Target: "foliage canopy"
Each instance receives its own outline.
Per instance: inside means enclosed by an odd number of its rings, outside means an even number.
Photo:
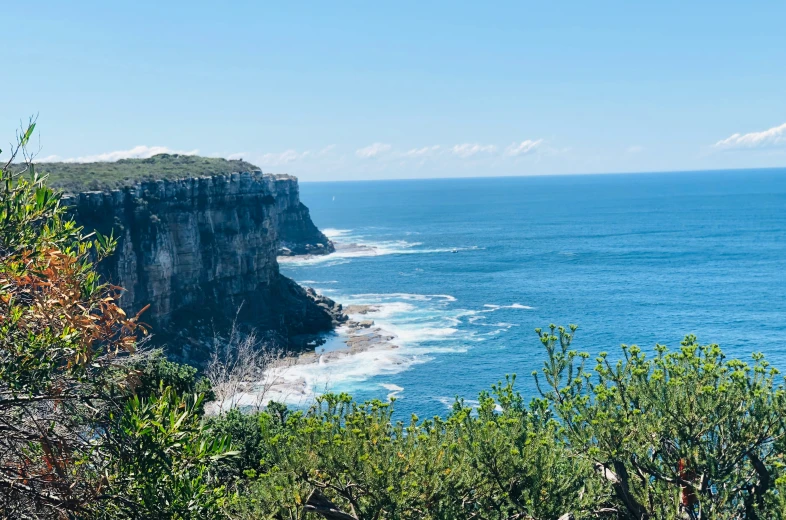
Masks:
[[[68,192],[75,192],[116,189],[142,181],[162,179],[166,180],[213,175],[221,175],[233,173],[259,171],[259,167],[242,160],[231,160],[193,155],[159,154],[149,158],[141,159],[123,159],[113,162],[91,162],[87,163],[65,162],[42,163],[37,166],[46,171],[48,178],[47,182],[50,187]]]
[[[32,123],[19,134],[9,160],[0,171],[0,518],[191,518],[197,511],[204,517],[217,517],[218,487],[210,474],[215,461],[227,454],[228,439],[212,436],[201,424],[201,396],[181,394],[164,384],[136,393],[146,373],[136,368],[134,354],[139,336],[147,332],[138,315],[129,318],[114,300],[118,289],[101,283],[93,262],[111,253],[116,243],[112,237],[86,233],[65,215],[57,193],[46,187],[29,159],[20,167],[12,162],[20,153],[27,157],[25,147],[36,125]]]

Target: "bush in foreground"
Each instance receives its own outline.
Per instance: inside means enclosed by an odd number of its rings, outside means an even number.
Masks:
[[[305,412],[270,411],[245,416],[233,411],[215,421],[226,433],[254,441],[243,445],[234,473],[241,476],[228,512],[232,518],[303,518],[311,511],[328,518],[459,518],[510,519],[605,518],[644,519],[767,519],[783,517],[786,476],[784,469],[784,389],[774,381],[779,374],[756,354],[752,364],[726,359],[717,345],[700,345],[689,335],[675,353],[659,345],[651,360],[637,347],[622,347],[618,362],[601,353],[593,369],[584,367],[590,356],[569,349],[576,327],[537,331],[548,356],[541,373],[535,375],[543,396],[528,403],[513,389],[513,376],[482,395],[476,411],[458,401],[447,418],[393,424],[389,402],[354,403],[347,395],[325,395]]]
[[[173,388],[145,382],[148,374],[136,368],[133,354],[139,335],[146,331],[137,316],[129,318],[115,301],[117,289],[101,283],[92,261],[110,254],[115,244],[111,237],[83,234],[82,229],[65,216],[57,194],[47,188],[29,160],[18,166],[13,161],[22,153],[36,126],[31,124],[20,132],[9,161],[0,170],[0,518],[218,518],[221,488],[210,473],[216,460],[226,455],[228,440],[210,435],[201,422],[201,396],[178,395]],[[175,381],[184,371],[165,366],[154,374],[166,374]]]

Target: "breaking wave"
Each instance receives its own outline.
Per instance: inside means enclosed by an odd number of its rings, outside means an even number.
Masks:
[[[279,257],[278,262],[294,266],[299,266],[334,262],[338,259],[349,259],[361,257],[369,257],[389,255],[422,254],[454,253],[462,251],[471,251],[481,249],[476,246],[462,246],[443,248],[421,248],[423,242],[412,242],[405,240],[368,240],[363,234],[354,234],[352,229],[337,229],[329,228],[322,231],[325,235],[333,241],[335,248],[335,252],[327,255],[307,256]],[[338,265],[334,263],[330,265]]]

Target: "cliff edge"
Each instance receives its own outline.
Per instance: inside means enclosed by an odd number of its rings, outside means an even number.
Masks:
[[[333,245],[312,223],[307,207],[300,202],[297,178],[286,175],[272,175],[253,171],[192,178],[148,180],[111,190],[86,192],[64,196],[63,203],[73,208],[76,221],[86,229],[108,234],[113,231],[119,241],[116,253],[100,263],[99,268],[108,281],[125,289],[119,303],[129,314],[151,305],[143,316],[173,356],[199,365],[207,355],[205,337],[227,329],[234,323],[256,330],[268,343],[295,350],[302,349],[318,333],[329,330],[343,317],[340,306],[326,298],[310,295],[296,283],[280,274],[276,255],[304,253],[315,254],[333,252]]]

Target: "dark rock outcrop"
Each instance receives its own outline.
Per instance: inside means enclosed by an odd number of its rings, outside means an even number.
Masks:
[[[316,254],[333,252],[333,245],[314,225],[305,206],[300,202],[297,179],[290,176],[250,172],[218,176],[144,182],[111,192],[88,192],[65,197],[64,204],[71,206],[78,222],[87,229],[107,234],[113,231],[119,240],[117,252],[98,266],[108,281],[125,289],[120,301],[127,313],[134,313],[149,304],[143,320],[153,325],[158,337],[166,338],[178,357],[197,363],[204,353],[190,352],[186,343],[204,343],[203,336],[237,322],[262,334],[270,342],[294,348],[302,347],[310,336],[329,329],[343,316],[338,305],[321,297],[315,297],[280,273],[276,257],[283,244],[291,251]]]
[[[333,244],[314,224],[310,217],[308,208],[298,200],[292,200],[279,215],[279,236],[280,244],[279,255],[283,256],[302,255],[316,255],[332,253],[335,249]]]

